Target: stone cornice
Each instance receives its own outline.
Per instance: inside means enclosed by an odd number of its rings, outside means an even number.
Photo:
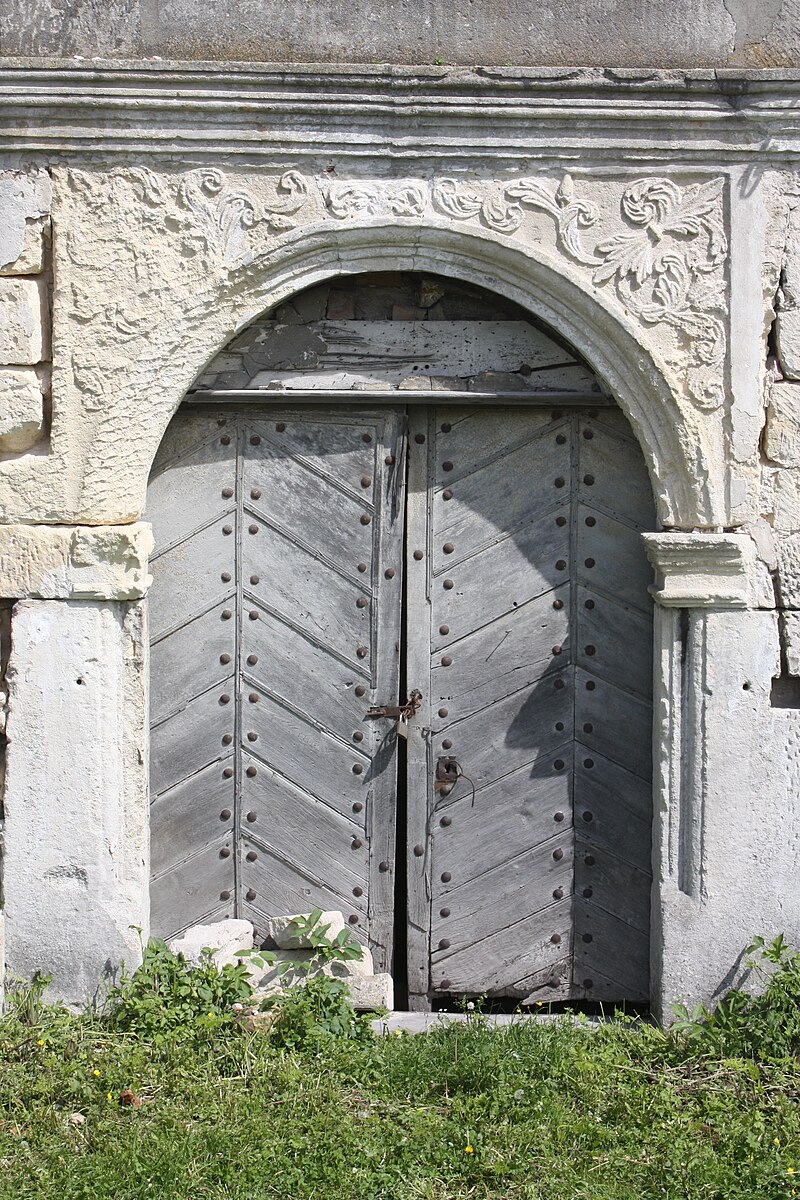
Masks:
[[[0,149],[7,151],[85,152],[109,155],[180,153],[187,158],[226,155],[228,160],[292,158],[370,159],[389,150],[393,159],[435,159],[452,163],[501,158],[511,167],[532,159],[576,158],[586,148],[595,162],[612,161],[618,171],[621,150],[631,163],[671,160],[768,161],[773,165],[800,154],[800,70],[694,70],[684,71],[357,66],[351,67],[155,62],[121,62],[0,59]]]

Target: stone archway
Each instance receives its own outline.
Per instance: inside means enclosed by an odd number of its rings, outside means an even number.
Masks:
[[[383,971],[394,963],[415,1007],[449,994],[647,1002],[649,992],[652,628],[651,576],[639,534],[656,526],[643,457],[622,415],[584,364],[514,303],[439,275],[384,274],[342,275],[298,294],[242,331],[204,372],[169,428],[155,461],[146,511],[157,541],[151,593],[153,923],[159,935],[174,935],[194,923],[242,915],[263,932],[272,916],[315,907],[340,909]],[[418,690],[419,709],[408,726],[408,761],[393,728],[369,719],[369,705],[399,705],[402,679]],[[474,792],[431,786],[440,758],[458,754]]]

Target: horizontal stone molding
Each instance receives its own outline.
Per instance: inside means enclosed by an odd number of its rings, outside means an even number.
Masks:
[[[0,599],[82,599],[133,600],[144,596],[151,581],[147,566],[153,543],[151,528],[146,522],[123,526],[84,526],[0,525]]]
[[[800,77],[798,69],[650,70],[437,67],[238,65],[167,61],[137,62],[61,60],[5,59],[0,72],[0,148],[11,150],[101,151],[129,164],[133,155],[223,156],[228,163],[238,156],[263,162],[288,153],[294,162],[317,158],[323,144],[332,160],[373,160],[397,134],[397,119],[409,114],[407,133],[393,151],[394,158],[434,159],[440,164],[502,158],[507,165],[536,158],[561,158],[569,148],[588,147],[595,159],[607,158],[618,171],[621,151],[629,162],[680,157],[681,162],[746,154],[772,165],[800,149],[800,128],[793,117]],[[645,141],[631,138],[631,123],[647,125]]]
[[[647,555],[655,571],[656,579],[650,590],[654,598],[660,605],[670,608],[745,609],[753,607],[756,588],[756,556],[754,543],[748,535],[695,532],[665,532],[642,535]]]

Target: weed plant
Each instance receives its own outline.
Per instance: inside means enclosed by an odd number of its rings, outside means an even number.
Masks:
[[[763,998],[737,999],[722,1019],[713,1012],[684,1014],[682,1027],[665,1032],[645,1022],[614,1016],[596,1026],[574,1016],[543,1023],[523,1020],[497,1030],[477,1011],[462,1025],[441,1025],[424,1035],[339,1037],[315,1032],[311,998],[291,1041],[244,1031],[224,1010],[229,996],[211,995],[220,1017],[206,1027],[199,1006],[210,999],[193,976],[182,1021],[149,1023],[144,978],[131,988],[127,1009],[118,995],[111,1019],[92,1013],[76,1016],[42,1003],[42,985],[23,993],[0,1024],[0,1200],[313,1200],[682,1200],[779,1200],[799,1194],[800,1142],[797,996],[800,980],[798,956],[783,945],[753,948],[770,972]],[[163,998],[164,981],[173,979],[181,993],[185,977],[163,961],[151,983]]]

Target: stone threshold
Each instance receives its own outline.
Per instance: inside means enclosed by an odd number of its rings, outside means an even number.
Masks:
[[[527,1013],[482,1014],[470,1013],[396,1011],[385,1017],[375,1018],[371,1024],[376,1033],[386,1035],[398,1033],[425,1033],[437,1028],[453,1024],[468,1024],[479,1016],[482,1024],[491,1028],[505,1028],[516,1024],[533,1022],[542,1024],[563,1021],[586,1025],[591,1028],[597,1028],[608,1019],[595,1015],[578,1017],[572,1014],[543,1012]]]

